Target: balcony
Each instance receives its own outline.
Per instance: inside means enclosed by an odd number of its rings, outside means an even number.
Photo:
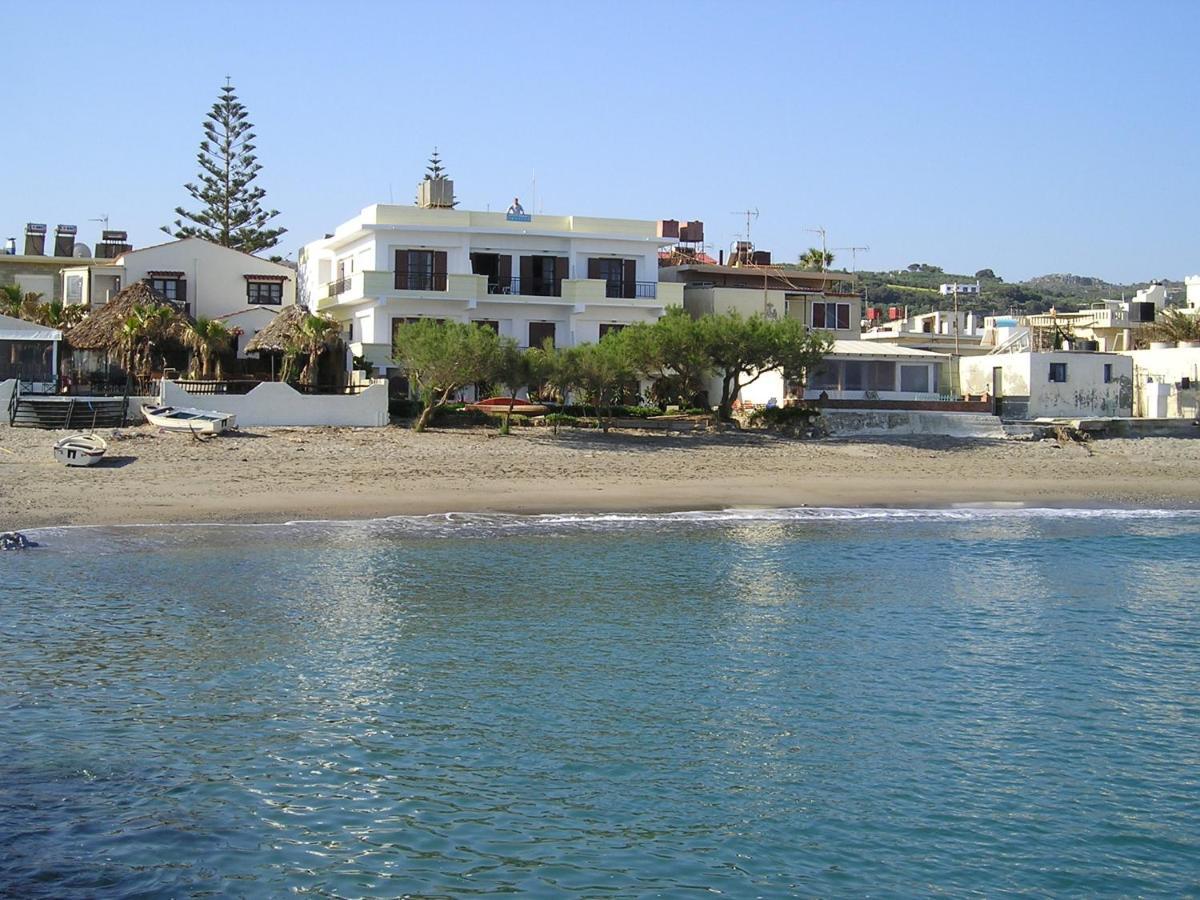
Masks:
[[[446,273],[424,272],[410,272],[394,272],[394,289],[408,291],[446,291],[448,287],[448,277]]]

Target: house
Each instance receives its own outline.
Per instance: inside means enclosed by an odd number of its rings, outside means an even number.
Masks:
[[[964,395],[985,395],[994,399],[1002,418],[1022,420],[1046,418],[1127,417],[1133,414],[1133,362],[1129,356],[1115,353],[1075,350],[1004,352],[959,359],[960,389]]]
[[[75,241],[77,230],[73,225],[56,225],[52,246],[47,254],[47,225],[38,223],[27,223],[21,254],[17,253],[18,246],[15,238],[8,238],[0,257],[0,285],[19,284],[24,293],[38,293],[47,301],[60,301],[64,300],[61,273],[64,267],[80,265],[81,259],[92,257],[92,249],[86,245]],[[115,243],[106,239],[95,246],[98,254]],[[123,240],[124,232],[112,232],[121,235]]]
[[[939,372],[947,356],[903,347],[881,347],[861,340],[861,296],[854,288],[855,277],[848,273],[815,271],[772,265],[766,251],[754,251],[742,241],[731,257],[733,264],[689,263],[664,267],[661,279],[683,285],[684,307],[694,316],[735,312],[747,317],[758,315],[771,319],[786,317],[798,319],[811,329],[828,332],[835,341],[820,370],[809,374],[806,394],[812,398],[822,393],[833,400],[939,400]],[[739,392],[741,404],[768,405],[795,393],[799,386],[786,384],[781,371],[764,372]],[[720,396],[720,384],[716,379],[709,385],[710,400]]]
[[[99,308],[126,286],[143,281],[157,294],[196,318],[223,319],[243,332],[238,340],[238,356],[244,356],[246,343],[273,320],[277,311],[296,303],[296,271],[290,267],[193,237],[122,252],[110,259],[73,260],[75,264],[61,268],[62,294],[66,303]]]
[[[965,295],[978,296],[980,293],[980,285],[978,281],[974,283],[943,283],[939,285],[939,293],[943,296]]]
[[[1159,418],[1184,418],[1195,419],[1200,417],[1200,342],[1182,341],[1175,345],[1165,342],[1153,342],[1148,349],[1130,351],[1126,354],[1133,360],[1134,407],[1133,414],[1140,417]]]
[[[659,283],[658,253],[671,240],[659,237],[655,221],[525,213],[516,202],[508,213],[460,210],[454,207],[452,182],[440,175],[422,187],[418,206],[374,204],[335,228],[330,235],[305,245],[300,254],[299,293],[301,302],[344,323],[349,350],[383,372],[394,368],[392,342],[396,327],[420,318],[479,323],[515,340],[520,347],[539,346],[548,340],[561,347],[600,340],[607,332],[633,323],[657,321],[669,305],[682,303],[682,286]]]

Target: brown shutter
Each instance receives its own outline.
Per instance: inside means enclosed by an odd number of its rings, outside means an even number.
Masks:
[[[498,256],[498,281],[502,291],[511,291],[512,266],[512,256],[507,254]]]
[[[530,295],[533,289],[533,258],[530,256],[522,256],[519,260],[519,276],[520,280],[519,289],[519,293],[526,295]]]
[[[179,279],[177,282],[176,298],[179,303],[183,304],[187,304],[187,283],[185,279]]]
[[[433,256],[433,280],[432,289],[437,290],[447,290],[447,251],[434,251]]]
[[[472,274],[480,274],[478,271],[478,261],[479,253],[471,252],[469,256],[472,269]]]
[[[587,277],[590,279],[600,279],[602,276],[600,270],[600,266],[601,260],[594,258],[588,258],[588,273]]]
[[[636,260],[632,259],[627,259],[623,261],[623,298],[632,299],[636,297]]]
[[[395,268],[394,285],[396,289],[407,289],[409,284],[408,279],[408,250],[395,250]]]
[[[554,296],[562,296],[562,280],[568,277],[570,259],[566,257],[561,257],[556,259],[555,270],[555,277]]]

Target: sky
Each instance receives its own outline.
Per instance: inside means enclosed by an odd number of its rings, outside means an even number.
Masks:
[[[409,203],[436,144],[464,209],[504,209],[518,194],[527,210],[562,215],[703,220],[712,254],[744,235],[750,209],[752,242],[784,262],[825,241],[847,268],[857,245],[857,268],[892,269],[923,261],[967,275],[985,267],[1010,281],[1058,271],[1128,282],[1200,273],[1195,206],[1200,180],[1200,83],[1194,64],[1200,2],[825,2],[687,3],[390,2],[22,3],[6,0],[0,7],[4,51],[6,139],[0,140],[0,236],[21,239],[26,221],[76,224],[89,245],[99,237],[101,215],[139,247],[161,241],[178,205],[196,208],[182,185],[194,179],[203,119],[229,75],[256,128],[261,184],[287,232],[276,252],[290,255],[375,202]]]

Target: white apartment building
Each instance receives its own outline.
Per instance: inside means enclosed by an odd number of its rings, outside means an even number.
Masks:
[[[956,294],[965,295],[980,295],[980,285],[978,281],[974,283],[942,283],[939,287],[939,293],[943,296],[951,296]]]
[[[656,221],[458,210],[445,205],[408,206],[378,204],[367,207],[328,236],[304,245],[299,260],[299,301],[344,323],[350,350],[383,371],[393,367],[392,337],[395,327],[421,317],[479,323],[515,339],[520,347],[541,346],[548,338],[560,347],[598,340],[611,329],[659,319],[667,306],[683,303],[683,285],[658,282],[658,251],[674,241],[659,237]]]
[[[242,332],[238,340],[238,356],[244,355],[245,344],[272,320],[278,311],[296,302],[296,272],[290,267],[196,238],[188,238],[124,252],[112,259],[99,258],[77,261],[79,265],[63,267],[60,274],[62,281],[61,295],[66,303],[99,308],[124,287],[142,280],[165,299],[174,303],[195,318],[219,319]]]

